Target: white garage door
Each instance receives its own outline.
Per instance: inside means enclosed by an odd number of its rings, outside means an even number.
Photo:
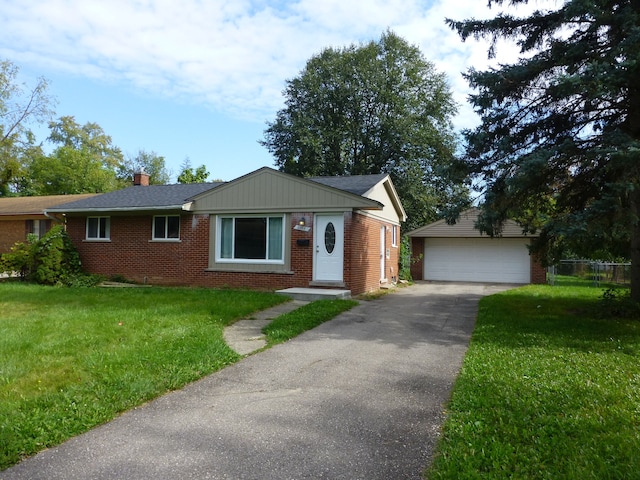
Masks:
[[[424,280],[514,283],[530,283],[530,258],[527,248],[528,240],[519,238],[425,238],[424,265]]]

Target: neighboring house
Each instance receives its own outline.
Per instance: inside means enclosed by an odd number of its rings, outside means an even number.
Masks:
[[[110,276],[121,275],[129,279],[149,284],[245,287],[271,290],[295,287],[325,287],[349,289],[353,295],[378,289],[380,284],[397,280],[399,252],[400,224],[406,216],[389,175],[375,175],[305,179],[293,176],[265,167],[230,182],[220,183],[149,186],[147,175],[137,174],[132,187],[48,209],[47,214],[65,220],[68,232],[79,251],[83,266],[88,272]]]
[[[516,222],[509,220],[505,223],[501,236],[492,238],[482,234],[474,227],[479,211],[473,208],[462,213],[455,224],[449,226],[444,219],[415,230],[407,234],[411,239],[413,258],[420,258],[411,266],[411,272],[414,279],[441,281],[459,281],[509,283],[546,283],[546,271],[529,253],[529,247],[532,236],[523,235],[522,229]]]
[[[0,254],[9,252],[12,246],[17,242],[24,242],[31,232],[41,238],[51,227],[56,222],[44,214],[45,209],[75,200],[86,199],[96,194],[82,194],[80,195],[62,195],[19,197],[8,197],[0,198]]]

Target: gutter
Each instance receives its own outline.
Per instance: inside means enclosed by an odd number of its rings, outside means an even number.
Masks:
[[[85,213],[89,214],[97,212],[103,213],[114,212],[136,212],[155,211],[178,210],[191,211],[192,202],[184,204],[173,205],[155,206],[122,207],[109,207],[70,209],[58,209],[60,210],[52,209],[48,210],[48,212],[64,214],[73,213]]]
[[[63,213],[61,213],[59,217],[50,213],[49,211],[45,210],[44,209],[43,213],[46,217],[56,222],[60,223],[64,225],[65,223],[65,218]]]

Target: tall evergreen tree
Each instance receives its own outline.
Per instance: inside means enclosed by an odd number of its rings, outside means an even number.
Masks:
[[[503,13],[490,20],[446,21],[463,39],[484,37],[492,40],[490,55],[495,53],[496,41],[503,38],[516,40],[522,54],[517,62],[482,71],[471,70],[465,75],[476,92],[470,99],[481,116],[482,124],[474,130],[466,132],[468,146],[465,160],[470,172],[486,183],[486,194],[479,226],[490,235],[498,234],[505,219],[510,216],[518,218],[527,232],[539,230],[540,237],[535,246],[539,252],[548,254],[547,260],[554,260],[565,247],[585,256],[597,251],[626,256],[632,260],[632,299],[640,301],[640,4],[637,0],[566,0],[554,8],[538,10],[526,17]],[[526,4],[528,0],[509,0],[510,7]],[[489,0],[489,6],[506,4],[505,0]]]
[[[459,182],[451,181],[449,167],[454,158],[457,140],[450,120],[457,110],[445,77],[414,47],[392,32],[385,32],[379,41],[337,49],[328,48],[310,59],[298,77],[286,82],[285,107],[277,113],[275,121],[268,124],[262,143],[274,156],[276,165],[283,171],[300,176],[358,175],[380,173],[390,173],[409,217],[409,228],[435,219],[436,215],[450,203],[469,201],[467,191]]]

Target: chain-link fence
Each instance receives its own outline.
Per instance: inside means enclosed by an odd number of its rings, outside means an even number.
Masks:
[[[550,285],[591,285],[595,286],[618,285],[630,285],[630,281],[631,263],[624,263],[606,262],[586,260],[562,260],[559,264],[549,267],[547,273],[547,280]]]

